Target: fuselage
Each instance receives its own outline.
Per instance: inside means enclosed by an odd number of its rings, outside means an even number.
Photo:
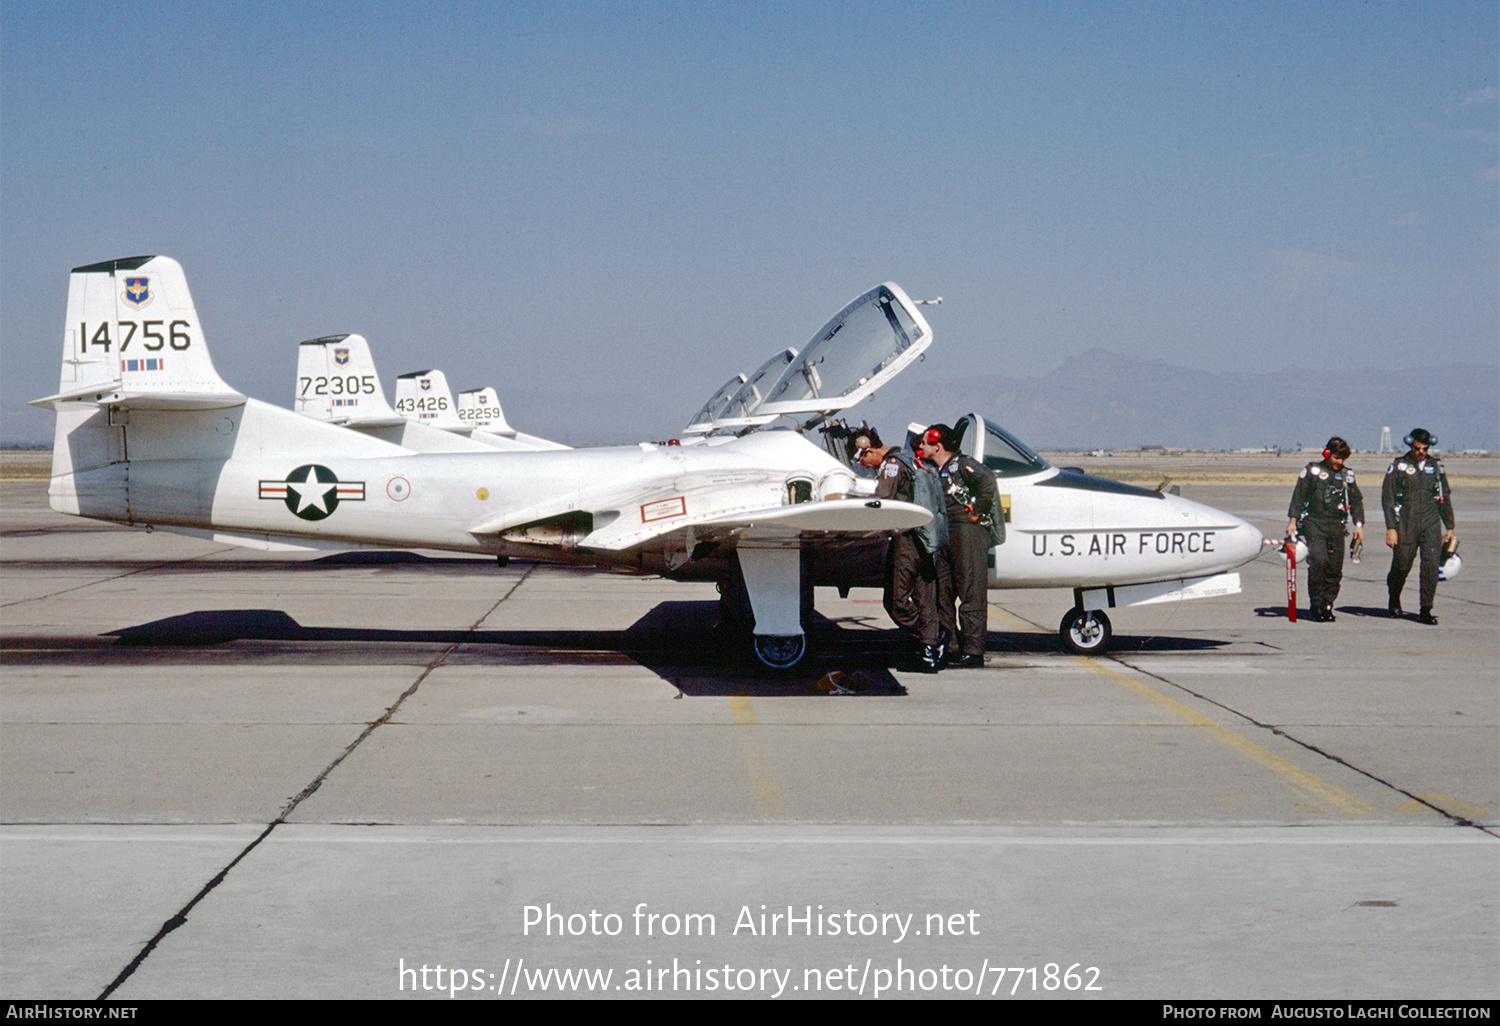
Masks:
[[[1006,542],[993,550],[991,587],[1090,587],[1201,576],[1230,570],[1259,556],[1264,539],[1258,529],[1238,517],[1176,495],[1154,492],[1070,471],[1049,468],[1034,475],[1000,478],[997,485],[1010,514]]]
[[[131,525],[223,533],[230,538],[316,548],[368,547],[427,548],[494,554],[528,555],[658,570],[649,554],[669,545],[664,539],[685,527],[726,515],[847,493],[853,475],[824,451],[793,432],[769,431],[718,444],[691,446],[654,445],[516,452],[414,453],[251,400],[242,407],[195,414],[138,410],[121,430],[118,450],[90,467],[74,461],[52,479],[52,504],[57,510]],[[280,429],[296,436],[292,445],[266,444]]]
[[[191,413],[136,410],[121,429],[119,451],[92,466],[74,459],[52,483],[53,506],[59,510],[122,523],[204,533],[241,543],[314,548],[424,548],[597,564],[682,578],[714,579],[724,573],[724,553],[703,545],[700,525],[726,516],[847,494],[854,484],[848,468],[798,433],[773,429],[701,445],[655,445],[526,452],[415,453],[251,400],[239,408]],[[999,476],[999,493],[1008,517],[1006,541],[992,550],[991,588],[1093,587],[1204,576],[1240,566],[1261,552],[1261,533],[1237,517],[1192,501],[1043,465],[1040,471]],[[869,584],[878,580],[883,539],[855,539],[819,557],[818,584]]]

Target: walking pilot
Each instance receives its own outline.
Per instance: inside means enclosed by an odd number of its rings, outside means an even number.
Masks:
[[[1393,551],[1392,565],[1387,579],[1390,617],[1403,617],[1400,595],[1415,558],[1420,552],[1420,624],[1437,625],[1433,610],[1442,547],[1456,543],[1455,518],[1449,486],[1440,461],[1430,450],[1438,440],[1425,429],[1415,428],[1404,439],[1410,450],[1390,464],[1383,483],[1382,502],[1386,527],[1386,543]]]
[[[1308,582],[1311,610],[1310,619],[1316,622],[1333,622],[1335,618],[1332,609],[1341,585],[1346,528],[1351,524],[1354,543],[1363,544],[1365,515],[1362,497],[1352,469],[1344,465],[1352,450],[1344,439],[1335,435],[1327,441],[1320,462],[1309,463],[1300,474],[1289,507],[1288,534],[1300,534],[1307,546]]]

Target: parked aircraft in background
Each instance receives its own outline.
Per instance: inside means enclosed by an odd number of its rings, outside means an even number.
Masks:
[[[751,636],[756,656],[769,667],[790,667],[804,658],[813,584],[849,587],[878,584],[888,535],[926,523],[928,512],[917,505],[850,495],[856,488],[833,416],[869,396],[929,346],[933,334],[915,304],[894,284],[879,285],[849,303],[774,377],[757,375],[756,396],[726,403],[703,445],[656,445],[544,451],[428,452],[251,400],[224,383],[215,370],[180,265],[165,256],[141,256],[78,267],[71,274],[59,393],[36,402],[58,411],[50,503],[63,512],[264,548],[435,548],[606,567],[679,579],[721,582],[727,622]],[[1261,552],[1260,532],[1236,517],[1187,500],[1053,468],[1000,429],[974,416],[965,419],[965,449],[997,470],[1009,535],[995,550],[992,586],[1074,588],[1075,605],[1061,627],[1063,641],[1076,651],[1102,651],[1110,637],[1104,607],[1238,592],[1238,574],[1225,573]]]
[[[444,373],[436,368],[399,375],[396,381],[395,411],[407,418],[446,431],[467,436],[491,448],[515,451],[532,451],[546,449],[566,449],[570,447],[528,435],[520,435],[504,423],[503,413],[498,419],[505,429],[503,433],[484,429],[471,418],[463,417],[459,403],[455,401]]]
[[[367,340],[356,334],[320,337],[300,344],[293,409],[304,415],[357,430],[419,452],[489,451],[497,448],[519,451],[568,447],[514,431],[505,422],[493,389],[474,390],[487,393],[494,416],[483,419],[463,416],[464,400],[455,403],[441,371],[416,372],[398,379],[398,410],[387,402]]]
[[[367,341],[358,334],[326,336],[299,344],[298,372],[293,404],[294,411],[320,421],[335,424],[416,452],[490,452],[497,447],[469,437],[469,433],[451,431],[399,413],[387,402]],[[515,444],[514,449],[523,450],[525,446]]]
[[[520,432],[510,426],[506,420],[495,389],[487,386],[482,388],[465,390],[457,394],[456,400],[459,419],[473,427],[476,433],[482,432],[486,435],[510,439],[535,450],[554,449],[565,449],[570,447],[532,435]]]
[[[756,416],[770,389],[797,359],[798,351],[792,348],[787,348],[776,354],[759,367],[725,402],[706,429],[710,433],[722,433],[743,434],[771,422],[776,415]]]

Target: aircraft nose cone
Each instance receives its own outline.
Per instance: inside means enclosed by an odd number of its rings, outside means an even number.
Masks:
[[[1173,497],[1187,516],[1199,527],[1214,532],[1212,569],[1223,571],[1242,565],[1258,557],[1262,551],[1264,540],[1259,529],[1239,517],[1207,505],[1178,497]]]
[[[1253,525],[1237,517],[1226,514],[1226,519],[1233,524],[1226,542],[1225,548],[1228,558],[1232,560],[1229,566],[1238,566],[1257,558],[1263,550],[1264,538],[1260,530]]]

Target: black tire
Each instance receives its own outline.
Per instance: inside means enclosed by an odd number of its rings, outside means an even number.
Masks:
[[[779,635],[755,635],[753,639],[753,650],[756,657],[764,666],[777,671],[790,670],[800,663],[806,655],[808,648],[806,635],[783,636]]]
[[[1103,611],[1086,611],[1074,607],[1064,616],[1059,629],[1060,638],[1065,649],[1075,654],[1089,656],[1103,654],[1108,648],[1113,635],[1109,619]]]

